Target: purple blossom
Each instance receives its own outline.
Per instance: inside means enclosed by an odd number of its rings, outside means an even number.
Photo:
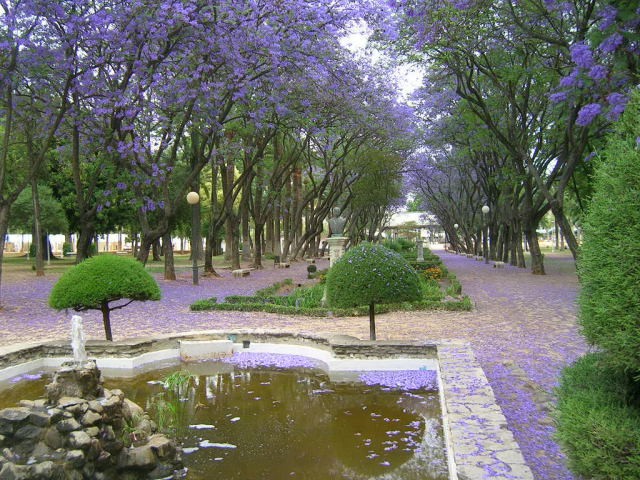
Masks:
[[[322,365],[319,361],[306,357],[294,355],[275,354],[259,352],[238,352],[229,357],[223,358],[221,362],[229,363],[243,369],[262,367],[283,368],[318,368]]]
[[[436,372],[432,370],[399,370],[397,371],[374,371],[361,373],[359,377],[361,381],[368,385],[378,385],[390,388],[395,388],[406,391],[411,390],[437,390],[437,383]]]
[[[607,37],[602,41],[598,47],[599,50],[605,53],[611,53],[618,49],[623,42],[623,38],[621,34],[616,32],[611,35]]]
[[[614,24],[618,12],[616,8],[611,5],[606,5],[600,13],[600,19],[598,27],[602,32]]]
[[[584,43],[576,43],[570,47],[571,57],[573,62],[578,66],[584,69],[588,69],[592,67],[594,63],[593,56],[592,52],[589,46]]]
[[[550,95],[550,100],[554,103],[558,103],[563,102],[567,100],[568,96],[567,92],[563,91],[559,92],[557,92]]]
[[[602,106],[597,103],[592,103],[586,105],[582,107],[578,113],[578,117],[575,124],[585,127],[591,124],[596,117],[602,112]]]
[[[564,77],[560,80],[559,85],[562,87],[573,87],[577,85],[578,83],[578,79],[579,71],[578,69],[574,69],[569,75]]]
[[[625,110],[628,99],[625,95],[618,93],[613,92],[607,96],[607,101],[610,107],[607,117],[609,120],[616,121]]]
[[[591,79],[596,80],[602,80],[606,78],[608,74],[608,70],[605,66],[599,65],[594,65],[590,70],[588,74]]]

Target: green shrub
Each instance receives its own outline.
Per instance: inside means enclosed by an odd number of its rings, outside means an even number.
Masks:
[[[606,353],[587,355],[568,367],[563,372],[558,390],[558,404],[556,413],[557,435],[567,454],[570,468],[575,472],[588,478],[601,479],[640,479],[640,409],[628,404],[628,398],[633,397],[628,390],[630,383],[628,376],[607,366]]]
[[[363,243],[348,250],[333,266],[328,272],[326,284],[326,290],[328,305],[335,308],[347,308],[365,305],[369,305],[370,319],[370,339],[375,341],[375,304],[418,300],[422,297],[419,277],[413,268],[397,253],[382,246],[367,243]]]
[[[579,318],[584,334],[590,343],[597,345],[608,353],[608,360],[612,366],[640,374],[640,267],[640,160],[640,152],[636,142],[640,135],[640,94],[636,94],[629,104],[615,133],[611,137],[596,168],[593,197],[584,225],[584,241],[578,264],[581,287],[579,299],[580,313]]]
[[[110,317],[110,311],[125,305],[111,306],[111,303],[123,299],[134,301],[159,300],[161,296],[160,289],[155,281],[144,268],[141,263],[133,259],[114,255],[102,255],[87,259],[65,272],[54,286],[49,297],[49,305],[55,309],[62,309],[71,308],[77,311],[98,310],[102,311],[106,340],[112,340]]]
[[[293,280],[289,278],[290,279],[285,279],[280,282],[277,282],[270,286],[256,291],[255,295],[260,297],[271,296],[276,294],[285,286],[289,286],[293,285]]]
[[[73,246],[69,243],[64,241],[62,249],[63,255],[64,256],[66,256],[72,253],[73,251]]]

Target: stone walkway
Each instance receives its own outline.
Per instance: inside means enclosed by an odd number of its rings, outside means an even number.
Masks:
[[[575,302],[578,286],[573,260],[563,255],[548,255],[547,276],[533,276],[528,271],[507,266],[502,270],[462,256],[435,251],[458,277],[465,293],[473,299],[476,309],[471,312],[409,312],[383,314],[376,317],[378,339],[440,340],[445,339],[469,342],[487,377],[528,464],[538,480],[556,480],[573,478],[564,466],[564,460],[553,440],[553,425],[548,414],[553,405],[552,392],[561,369],[587,350],[576,324]],[[230,271],[222,270],[222,278],[203,278],[199,286],[190,285],[190,272],[184,272],[176,283],[159,280],[164,296],[161,302],[134,303],[124,309],[113,312],[112,323],[114,339],[210,329],[260,328],[313,333],[341,333],[363,338],[368,338],[368,322],[366,318],[307,318],[258,313],[220,312],[190,312],[188,306],[196,299],[251,293],[278,280],[291,277],[296,284],[306,282],[306,262],[292,263],[290,269],[275,269],[270,265],[264,270],[251,272],[249,277],[233,278]],[[2,293],[4,309],[0,311],[0,346],[69,338],[69,320],[72,312],[56,312],[47,306],[47,297],[55,278],[15,278],[3,276]],[[87,338],[103,339],[102,321],[98,312],[84,312]],[[327,260],[318,260],[318,269],[329,267]]]

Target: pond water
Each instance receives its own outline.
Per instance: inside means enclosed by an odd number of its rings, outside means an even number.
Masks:
[[[305,367],[289,368],[235,364],[216,361],[180,365],[139,374],[132,378],[111,378],[105,380],[105,388],[120,388],[126,396],[147,410],[158,424],[169,429],[177,436],[185,451],[184,462],[190,471],[187,478],[195,480],[215,478],[234,479],[362,479],[443,480],[448,478],[438,393],[431,388],[419,388],[410,384],[400,389],[387,387],[389,372],[367,372],[364,376],[354,371],[333,382],[321,369]],[[43,397],[44,385],[51,380],[46,376],[38,380],[23,381],[4,389],[0,398],[0,408],[15,406],[20,399]],[[183,379],[180,391],[166,388],[162,381],[171,376]],[[412,378],[415,373],[405,372],[404,378]],[[189,372],[177,377],[174,372]]]

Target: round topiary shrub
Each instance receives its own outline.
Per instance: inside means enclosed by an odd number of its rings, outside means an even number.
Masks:
[[[615,133],[611,136],[600,161],[596,166],[593,197],[584,225],[584,241],[578,263],[578,269],[581,283],[579,320],[588,341],[606,351],[608,360],[613,367],[640,374],[640,162],[640,150],[637,145],[637,140],[640,136],[640,95],[636,95],[629,104]]]
[[[419,300],[421,296],[420,281],[418,275],[405,259],[395,252],[380,245],[364,243],[349,249],[331,268],[327,274],[326,285],[327,302],[329,306],[340,308],[348,308],[365,305],[369,305],[370,329],[370,339],[375,341],[375,313],[374,304],[379,303],[393,303]]]
[[[110,320],[110,311],[124,307],[133,301],[159,300],[162,296],[158,285],[140,262],[129,258],[112,255],[102,255],[87,259],[65,272],[54,286],[49,296],[49,305],[57,310],[71,308],[77,311],[98,310],[102,311],[106,340],[112,340]],[[130,299],[126,303],[113,306],[110,304],[123,299]]]

